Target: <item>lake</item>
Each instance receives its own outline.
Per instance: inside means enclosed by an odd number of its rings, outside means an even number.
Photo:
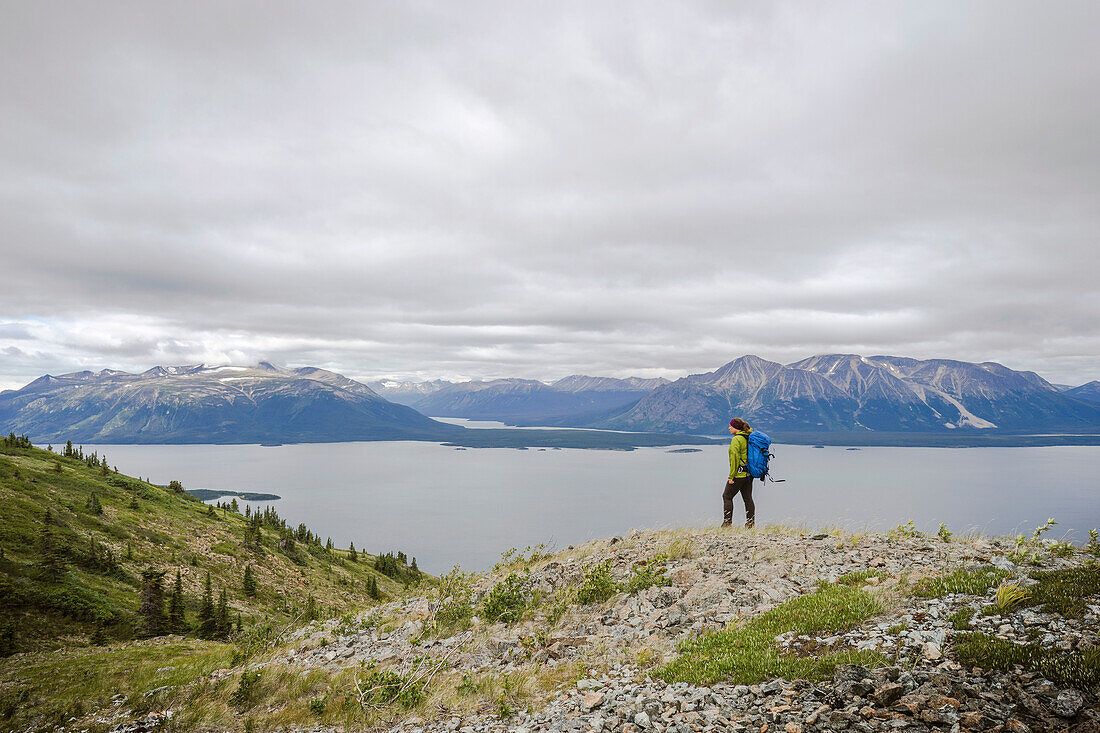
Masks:
[[[192,445],[84,446],[105,455],[122,472],[165,484],[175,478],[187,487],[276,493],[284,498],[271,503],[292,526],[302,522],[343,548],[351,541],[371,553],[402,549],[427,572],[441,573],[460,563],[467,570],[488,570],[504,549],[546,542],[558,548],[596,538],[623,535],[631,529],[716,524],[721,520],[721,493],[728,470],[727,446],[700,446],[698,452],[670,453],[668,448],[642,448],[632,451],[557,449],[458,449],[427,442],[360,442],[263,447],[256,445]],[[889,529],[912,518],[920,529],[934,533],[942,521],[957,533],[975,530],[990,534],[1029,533],[1051,516],[1060,522],[1049,535],[1084,542],[1089,528],[1100,528],[1100,446],[966,449],[877,447],[859,448],[775,445],[772,472],[787,481],[754,488],[758,524],[780,522],[854,529]],[[735,523],[743,521],[743,505],[735,499]]]

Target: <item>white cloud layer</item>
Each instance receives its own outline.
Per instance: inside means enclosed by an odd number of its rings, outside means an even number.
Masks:
[[[768,3],[287,3],[6,3],[0,10],[0,388],[18,386],[43,373],[107,367],[142,370],[156,363],[253,363],[261,359],[324,366],[355,376],[556,378],[570,373],[665,376],[708,370],[746,352],[786,362],[815,353],[844,351],[999,361],[1071,385],[1100,377],[1100,290],[1096,285],[1100,223],[1100,58],[1094,39],[1100,6],[1091,2]]]

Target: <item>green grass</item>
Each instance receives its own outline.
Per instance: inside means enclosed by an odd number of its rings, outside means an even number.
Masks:
[[[971,629],[971,620],[974,614],[974,610],[968,607],[962,608],[951,614],[948,619],[955,630],[962,631]]]
[[[1002,580],[1009,576],[1008,572],[992,567],[981,567],[971,569],[959,568],[943,576],[924,578],[917,583],[913,590],[916,596],[928,598],[942,596],[951,593],[971,595],[984,595]]]
[[[965,665],[1004,670],[1011,670],[1016,664],[1037,673],[1058,684],[1085,690],[1100,683],[1100,647],[1069,653],[1043,649],[1036,644],[1021,645],[981,633],[956,634],[954,648],[958,660]]]
[[[883,611],[881,604],[865,591],[844,585],[828,584],[820,587],[816,592],[793,599],[749,621],[741,627],[709,634],[683,644],[677,659],[655,670],[655,676],[671,682],[680,681],[696,684],[708,684],[722,680],[737,683],[749,684],[773,678],[820,680],[829,677],[838,664],[882,665],[887,659],[876,652],[856,652],[826,653],[808,657],[780,653],[774,642],[776,635],[790,631],[800,634],[845,631]]]
[[[863,585],[872,578],[882,578],[886,576],[879,570],[868,569],[868,570],[859,571],[848,573],[840,577],[837,582],[841,584],[854,587]]]
[[[0,671],[0,718],[3,726],[15,729],[27,726],[32,720],[59,725],[71,717],[106,706],[112,694],[126,694],[131,707],[145,705],[144,693],[159,687],[179,687],[213,671],[231,665],[233,646],[212,642],[186,640],[166,643],[159,641],[142,642],[114,648],[88,648],[48,654],[35,654],[6,662]]]
[[[226,541],[222,541],[211,546],[211,551],[232,556],[236,556],[240,546]]]
[[[1031,596],[1021,604],[1026,607],[1042,606],[1042,610],[1056,613],[1068,617],[1081,617],[1086,610],[1085,598],[1100,594],[1100,566],[1088,565],[1082,567],[1059,570],[1031,572],[1031,577],[1039,582],[1026,588]]]

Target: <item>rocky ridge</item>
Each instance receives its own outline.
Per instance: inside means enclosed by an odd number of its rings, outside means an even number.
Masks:
[[[517,624],[489,624],[475,618],[467,630],[441,636],[430,632],[439,601],[430,595],[411,596],[362,614],[354,624],[332,621],[299,630],[284,653],[267,663],[299,670],[375,665],[413,676],[428,663],[439,673],[432,685],[446,686],[485,675],[523,675],[562,683],[514,714],[437,699],[430,711],[391,721],[388,728],[411,733],[505,731],[592,731],[596,733],[694,733],[698,731],[1012,731],[1100,730],[1096,690],[1060,685],[1019,667],[1002,671],[961,665],[953,649],[958,611],[989,608],[996,590],[920,598],[907,591],[922,579],[944,576],[959,568],[989,567],[1027,587],[1032,566],[1015,564],[1017,545],[1012,540],[984,538],[947,542],[925,537],[777,531],[685,531],[636,533],[575,548],[527,564],[524,585],[546,600],[578,585],[590,569],[606,561],[614,577],[623,582],[639,564],[660,557],[667,582],[632,594],[618,593],[604,603],[571,607],[556,620],[549,600]],[[768,679],[752,684],[715,683],[707,686],[665,682],[655,675],[659,664],[676,656],[679,642],[746,622],[825,583],[854,577],[865,575],[866,588],[882,601],[884,612],[844,632],[812,635],[779,634],[774,643],[784,652],[811,655],[824,651],[877,651],[890,661],[873,669],[851,664],[838,665],[831,680]],[[1050,651],[1095,653],[1100,640],[1100,597],[1090,597],[1080,618],[1066,618],[1038,607],[973,615],[973,629],[1013,643],[1033,642]],[[1089,558],[1080,552],[1040,553],[1043,569],[1080,568]],[[482,596],[518,567],[514,562],[479,580],[475,591]]]

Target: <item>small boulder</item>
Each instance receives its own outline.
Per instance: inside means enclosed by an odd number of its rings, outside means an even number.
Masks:
[[[581,707],[584,712],[589,712],[603,704],[605,697],[603,692],[586,692],[582,697],[581,703]]]
[[[1071,689],[1066,689],[1059,693],[1050,706],[1052,712],[1062,718],[1071,718],[1076,716],[1084,704],[1083,696],[1078,691]]]
[[[866,679],[873,679],[872,675],[868,669],[858,665],[846,664],[836,665],[834,672],[834,680],[837,682],[861,682]]]
[[[889,707],[898,701],[905,693],[905,689],[904,685],[895,683],[886,683],[876,688],[871,695],[871,698],[878,707]]]

